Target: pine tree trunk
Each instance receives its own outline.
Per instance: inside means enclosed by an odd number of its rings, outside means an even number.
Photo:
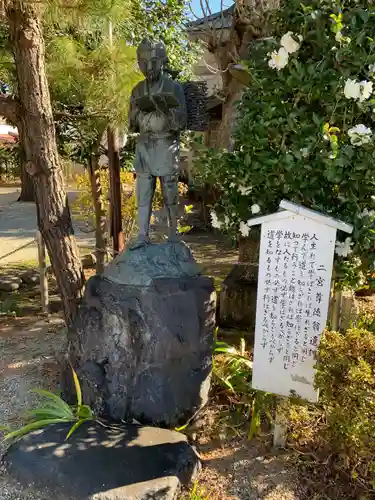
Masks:
[[[71,219],[67,196],[64,188],[63,175],[57,152],[53,117],[45,67],[45,47],[37,10],[39,4],[20,0],[9,0],[5,5],[5,12],[9,26],[18,82],[18,96],[21,108],[19,117],[24,134],[23,141],[26,157],[26,171],[32,176],[34,184],[38,219],[38,226],[46,245],[62,299],[66,322],[69,327],[74,320],[77,312],[78,300],[82,297],[84,279]]]
[[[237,116],[237,110],[236,103],[239,102],[245,89],[245,86],[238,82],[233,78],[229,76],[226,83],[226,90],[227,96],[222,109],[222,119],[219,127],[217,143],[219,148],[231,150],[232,145],[232,138]]]
[[[255,41],[269,35],[272,30],[272,14],[279,8],[280,0],[235,0],[236,8],[232,15],[231,25],[227,39],[216,46],[214,51],[218,66],[222,71],[222,76],[223,92],[226,97],[223,107],[223,113],[221,122],[218,133],[218,142],[217,147],[225,149],[230,148],[232,144],[233,125],[236,120],[236,104],[241,98],[242,94],[246,87],[234,78],[228,70],[230,64],[235,63],[239,63],[247,59],[249,55],[249,45]]]

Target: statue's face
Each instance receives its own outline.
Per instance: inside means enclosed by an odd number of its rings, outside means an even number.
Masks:
[[[146,78],[148,80],[152,82],[157,81],[161,74],[162,70],[163,63],[161,58],[157,53],[157,51],[153,49],[153,50],[141,52],[139,55],[138,60],[139,67],[141,71]]]

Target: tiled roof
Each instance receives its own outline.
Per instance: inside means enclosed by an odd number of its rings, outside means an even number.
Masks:
[[[0,143],[15,144],[17,143],[17,137],[7,134],[0,134]]]
[[[187,31],[198,31],[203,28],[207,26],[218,29],[227,28],[231,27],[232,17],[235,7],[234,3],[232,6],[227,9],[211,15],[203,17],[194,21],[190,22],[187,27]]]

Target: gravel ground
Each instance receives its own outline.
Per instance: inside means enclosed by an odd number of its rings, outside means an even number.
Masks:
[[[0,335],[0,424],[15,427],[19,426],[22,422],[25,411],[36,400],[29,390],[36,388],[55,389],[58,385],[58,366],[56,360],[56,354],[62,351],[65,339],[64,331],[61,327],[61,320],[53,317],[49,324],[42,320],[29,319],[29,325],[25,326],[27,321],[24,317],[22,321],[23,325],[22,329],[12,326],[5,327]],[[50,500],[49,496],[40,492],[36,493],[32,488],[23,488],[9,478],[2,466],[0,472],[0,500]],[[0,455],[2,456],[6,450],[5,444],[0,444]]]

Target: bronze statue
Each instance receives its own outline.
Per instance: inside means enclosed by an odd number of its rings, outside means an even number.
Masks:
[[[153,42],[145,40],[138,46],[137,53],[138,65],[145,77],[132,91],[129,115],[129,131],[140,134],[137,141],[135,162],[137,207],[139,231],[138,237],[133,249],[149,243],[149,228],[157,177],[159,177],[168,220],[168,241],[175,241],[177,237],[178,205],[178,178],[180,147],[180,132],[186,128],[187,114],[184,90],[181,84],[169,77],[164,71],[168,61],[165,46],[162,42]]]

